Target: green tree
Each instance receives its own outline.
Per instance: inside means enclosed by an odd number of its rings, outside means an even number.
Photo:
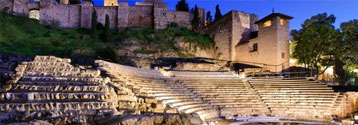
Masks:
[[[187,2],[185,1],[187,0],[182,0],[178,1],[178,3],[176,5],[176,10],[179,11],[189,11],[189,7]]]
[[[293,52],[292,56],[297,59],[298,59],[299,63],[303,64],[307,67],[311,67],[318,72],[321,67],[325,65],[325,67],[322,73],[330,66],[334,65],[334,63],[340,61],[344,51],[342,46],[343,44],[339,30],[336,30],[333,24],[336,18],[332,15],[328,15],[325,13],[316,15],[305,21],[300,30],[292,30],[291,34],[296,45]]]
[[[211,13],[209,10],[206,14],[206,19],[209,23],[212,22],[212,18]]]
[[[112,61],[113,62],[118,62],[118,58],[116,52],[117,51],[113,48],[109,46],[108,46],[104,48],[99,48],[96,50],[96,54],[98,58],[108,59]]]
[[[109,41],[110,33],[110,26],[109,17],[110,16],[106,15],[105,24],[104,39],[105,42],[108,42]]]
[[[199,22],[200,18],[199,17],[199,11],[197,5],[195,5],[195,6],[193,14],[194,12],[194,16],[192,21],[193,29],[197,29],[198,28],[200,23]]]
[[[69,3],[72,4],[80,4],[80,0],[69,0]]]
[[[215,19],[216,20],[221,19],[222,18],[222,14],[220,8],[219,9],[219,4],[216,5]]]
[[[97,28],[97,15],[96,10],[93,10],[92,14],[92,18],[91,27],[92,33],[94,33],[95,35]]]
[[[347,48],[345,55],[347,55],[347,63],[352,64],[358,64],[358,20],[350,20],[352,21],[342,23],[341,26],[341,30],[342,30],[344,42],[346,43],[346,50]]]

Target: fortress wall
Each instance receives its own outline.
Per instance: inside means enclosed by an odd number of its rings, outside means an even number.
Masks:
[[[205,19],[206,21],[205,16],[206,16],[205,9],[203,8],[198,8],[199,16],[199,21],[200,27],[204,27],[205,25]]]
[[[128,26],[126,27],[130,27],[139,26],[148,27],[152,28],[153,26],[153,16],[152,6],[129,6],[128,11]],[[120,21],[119,23],[121,23]]]
[[[28,2],[29,4],[28,0],[14,0],[13,2],[13,6],[12,11],[14,15],[18,15],[27,16],[29,15]],[[4,0],[6,1],[8,0]]]
[[[193,18],[193,14],[189,12],[181,11],[168,11],[168,15],[167,16],[169,24],[172,23],[177,23],[178,25],[186,27],[191,28],[191,21]]]
[[[41,1],[40,4],[40,23],[43,24],[48,25],[46,24],[51,24],[53,22],[53,18],[56,18],[56,8],[57,4],[52,4],[47,2]]]
[[[28,2],[28,7],[29,11],[32,10],[39,10],[40,8],[40,2],[30,2],[29,4]]]
[[[168,20],[167,15],[168,17],[168,9],[167,4],[154,4],[154,11],[153,9],[154,13],[154,29],[163,29],[167,27],[169,23]]]
[[[118,15],[117,20],[117,28],[118,30],[122,30],[128,27],[129,10],[128,2],[119,2],[118,5],[118,9],[117,13],[118,11],[117,17]]]
[[[80,28],[80,20],[81,14],[80,16],[81,12],[81,7],[77,5],[69,5],[69,17],[68,21],[69,21],[68,27],[71,28]]]
[[[55,3],[53,4],[41,4],[40,15],[40,21],[42,24],[51,25],[51,24],[54,25],[64,28],[79,28],[80,14],[80,6],[76,5],[71,5],[59,4]]]
[[[231,51],[232,49],[230,56],[231,54],[231,60],[235,61],[237,60],[236,56],[237,56],[236,46],[241,42],[247,42],[249,41],[251,32],[252,32],[250,23],[257,21],[255,20],[251,20],[251,14],[249,14],[241,12],[233,11],[233,31],[232,38]]]
[[[81,8],[80,27],[83,28],[89,28],[87,29],[91,28],[92,16],[91,17],[93,10],[93,6],[91,2],[85,1],[83,3],[82,1]]]
[[[117,12],[118,10],[116,6],[109,6],[105,7],[94,7],[97,13],[97,22],[103,24],[101,25],[105,26],[105,20],[107,14],[109,16],[110,28],[112,29],[116,29],[117,25]]]
[[[12,12],[13,10],[13,0],[0,0],[0,10],[4,10],[6,8],[8,12]]]
[[[40,23],[47,25],[56,25],[63,28],[91,28],[92,17],[92,13],[95,8],[97,15],[97,21],[105,25],[105,17],[107,13],[110,17],[110,29],[116,29],[121,30],[130,27],[139,26],[152,28],[157,29],[163,29],[167,27],[169,23],[173,22],[185,27],[191,28],[191,21],[193,18],[193,14],[189,12],[168,11],[167,4],[159,3],[153,3],[149,5],[143,5],[129,6],[127,2],[119,2],[117,6],[94,7],[92,3],[87,1],[83,1],[80,5],[71,5],[58,3],[51,0],[42,0],[39,2],[33,2],[29,3],[28,0],[8,0],[0,2],[0,9],[4,9],[5,7],[12,13],[18,15],[29,16],[29,11],[33,9],[38,9],[40,12]],[[200,9],[200,18],[202,23],[205,18],[205,14],[204,9]]]
[[[205,32],[215,41],[217,52],[220,56],[219,59],[225,60],[229,60],[231,59],[231,55],[230,54],[232,50],[231,51],[233,28],[233,16],[232,11],[223,16],[222,19],[213,22],[206,27],[204,29]]]
[[[69,16],[70,12],[69,12],[70,10],[68,6],[68,5],[61,4],[57,4],[57,6],[53,6],[55,11],[54,14],[55,15],[50,15],[50,19],[48,20],[51,20],[52,19],[56,24],[57,22],[59,27],[63,27],[68,28],[68,27],[71,22],[69,22],[69,18],[70,18]]]

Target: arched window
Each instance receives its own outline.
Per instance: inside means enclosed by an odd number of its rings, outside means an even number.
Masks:
[[[29,13],[29,18],[39,20],[40,18],[40,11],[38,10],[30,10]]]

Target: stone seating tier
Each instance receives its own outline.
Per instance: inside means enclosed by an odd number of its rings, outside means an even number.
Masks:
[[[286,80],[281,78],[267,79],[250,79],[247,81],[242,81],[235,75],[230,72],[199,72],[177,71],[171,71],[161,72],[164,74],[172,74],[166,77],[155,70],[147,70],[124,66],[116,64],[100,61],[102,70],[107,72],[113,77],[122,81],[131,88],[138,91],[137,93],[145,95],[148,97],[153,97],[173,108],[177,108],[180,112],[200,114],[200,118],[208,119],[208,116],[212,117],[227,116],[231,115],[249,116],[254,114],[282,116],[292,116],[298,118],[325,118],[332,114],[331,107],[335,105],[340,105],[341,97],[329,87],[325,84],[312,81],[302,80]],[[314,113],[309,113],[313,111]]]
[[[5,113],[0,119],[4,121],[11,122],[18,121],[25,118],[17,118],[24,115],[20,113],[30,113],[41,114],[36,116],[30,115],[26,118],[28,120],[40,118],[41,119],[48,119],[67,118],[67,120],[79,120],[83,122],[90,117],[94,115],[101,117],[105,114],[101,113],[102,112],[113,113],[118,105],[117,96],[114,94],[115,90],[107,85],[111,80],[100,77],[100,71],[98,70],[83,69],[71,66],[69,59],[62,59],[54,57],[40,56],[36,56],[33,62],[23,62],[15,68],[16,74],[15,82],[7,84],[11,86],[4,93],[0,93],[0,112]]]

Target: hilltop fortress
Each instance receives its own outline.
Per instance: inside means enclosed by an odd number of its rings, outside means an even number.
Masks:
[[[293,17],[278,13],[273,13],[258,21],[257,15],[236,11],[230,11],[221,18],[205,26],[205,9],[199,8],[200,27],[203,28],[199,31],[203,34],[207,34],[216,42],[215,47],[218,59],[260,66],[272,71],[281,71],[289,66],[289,19],[292,19]],[[105,2],[105,6],[93,6],[92,2],[84,1],[78,5],[69,5],[67,0],[62,0],[58,3],[51,0],[43,0],[32,2],[25,0],[6,0],[0,2],[0,9],[17,15],[30,16],[31,11],[36,11],[39,13],[37,19],[43,24],[54,24],[63,28],[91,28],[92,13],[95,9],[97,13],[97,22],[105,24],[105,16],[108,15],[110,20],[110,29],[122,30],[126,28],[138,26],[156,29],[165,29],[170,23],[175,23],[183,27],[192,28],[191,22],[193,18],[193,12],[174,11],[168,10],[167,5],[160,0],[144,0],[144,2],[138,2],[133,6],[129,6],[127,2],[114,2],[109,1]]]
[[[155,29],[163,29],[167,27],[170,23],[176,23],[182,26],[190,28],[191,26],[191,21],[193,17],[193,14],[189,12],[173,11],[168,10],[167,4],[163,4],[160,0],[146,0],[143,2],[137,2],[135,6],[129,6],[127,2],[119,2],[117,6],[93,6],[92,2],[84,1],[78,5],[71,5],[65,0],[61,0],[60,3],[54,2],[51,0],[43,0],[32,2],[27,1],[29,0],[5,0],[5,2],[0,3],[1,6],[0,9],[4,9],[7,8],[7,10],[15,14],[29,16],[30,11],[37,10],[39,11],[39,21],[43,24],[55,24],[63,28],[90,28],[91,26],[92,12],[95,10],[97,13],[97,21],[104,25],[105,21],[105,16],[108,15],[110,19],[110,29],[116,29],[121,30],[130,27],[138,26],[154,28]],[[204,23],[204,17],[205,9],[199,9],[201,18],[201,23]]]

